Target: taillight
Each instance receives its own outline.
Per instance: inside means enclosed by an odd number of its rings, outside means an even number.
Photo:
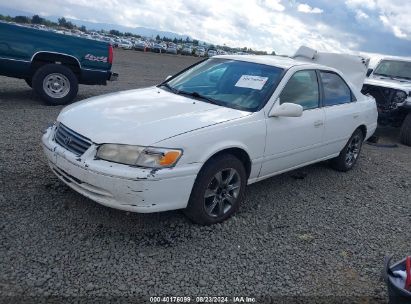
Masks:
[[[109,45],[109,52],[108,59],[108,63],[111,64],[113,63],[113,47],[110,43]]]

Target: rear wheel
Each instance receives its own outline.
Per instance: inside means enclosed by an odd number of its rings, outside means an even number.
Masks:
[[[364,135],[360,129],[357,129],[352,135],[347,143],[340,153],[338,157],[332,159],[331,164],[333,168],[339,171],[345,172],[350,170],[353,168],[357,161],[361,151],[362,145],[364,139]]]
[[[203,225],[208,225],[217,223],[225,220],[238,210],[240,204],[243,199],[246,185],[246,172],[243,165],[239,159],[231,155],[227,154],[212,159],[202,168],[195,181],[187,208],[185,209],[185,213],[193,222]]]
[[[400,140],[404,145],[411,146],[411,111],[406,117],[402,124],[400,135]]]
[[[69,103],[76,97],[78,90],[78,82],[77,78],[71,69],[63,65],[57,64],[47,64],[38,69],[35,73],[32,79],[33,88],[39,96],[50,105],[63,105]]]

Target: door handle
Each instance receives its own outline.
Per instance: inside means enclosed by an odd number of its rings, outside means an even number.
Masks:
[[[354,113],[353,116],[354,120],[355,119],[359,117],[359,113]]]
[[[315,121],[314,124],[315,127],[318,127],[323,125],[323,121],[319,120],[317,121]]]

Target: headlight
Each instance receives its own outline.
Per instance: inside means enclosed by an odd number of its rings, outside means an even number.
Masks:
[[[127,145],[107,144],[102,144],[98,149],[96,156],[99,158],[109,161],[125,164],[131,165],[135,165],[141,153],[144,149],[144,147]]]
[[[103,144],[98,148],[96,157],[102,159],[123,164],[139,166],[143,167],[156,168],[170,167],[174,166],[182,155],[182,150],[178,149],[173,149],[137,146],[112,144]]]
[[[137,161],[138,166],[155,168],[168,167],[174,166],[182,155],[182,151],[175,149],[153,148],[149,147],[144,150],[140,155]]]
[[[395,98],[394,96],[394,101],[397,103],[403,103],[407,97],[407,96],[406,92],[398,90],[396,93]]]

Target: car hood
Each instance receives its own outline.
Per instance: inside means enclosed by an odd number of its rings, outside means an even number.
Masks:
[[[374,76],[369,77],[371,78],[366,78],[363,84],[367,84],[371,85],[384,87],[397,89],[399,90],[403,90],[407,92],[411,91],[411,81],[403,79],[393,79],[384,77]]]
[[[207,103],[172,93],[156,87],[113,93],[84,100],[73,104],[63,109],[57,120],[78,133],[88,138],[95,143],[113,143],[149,146],[165,139],[205,127],[250,115],[251,113]]]

